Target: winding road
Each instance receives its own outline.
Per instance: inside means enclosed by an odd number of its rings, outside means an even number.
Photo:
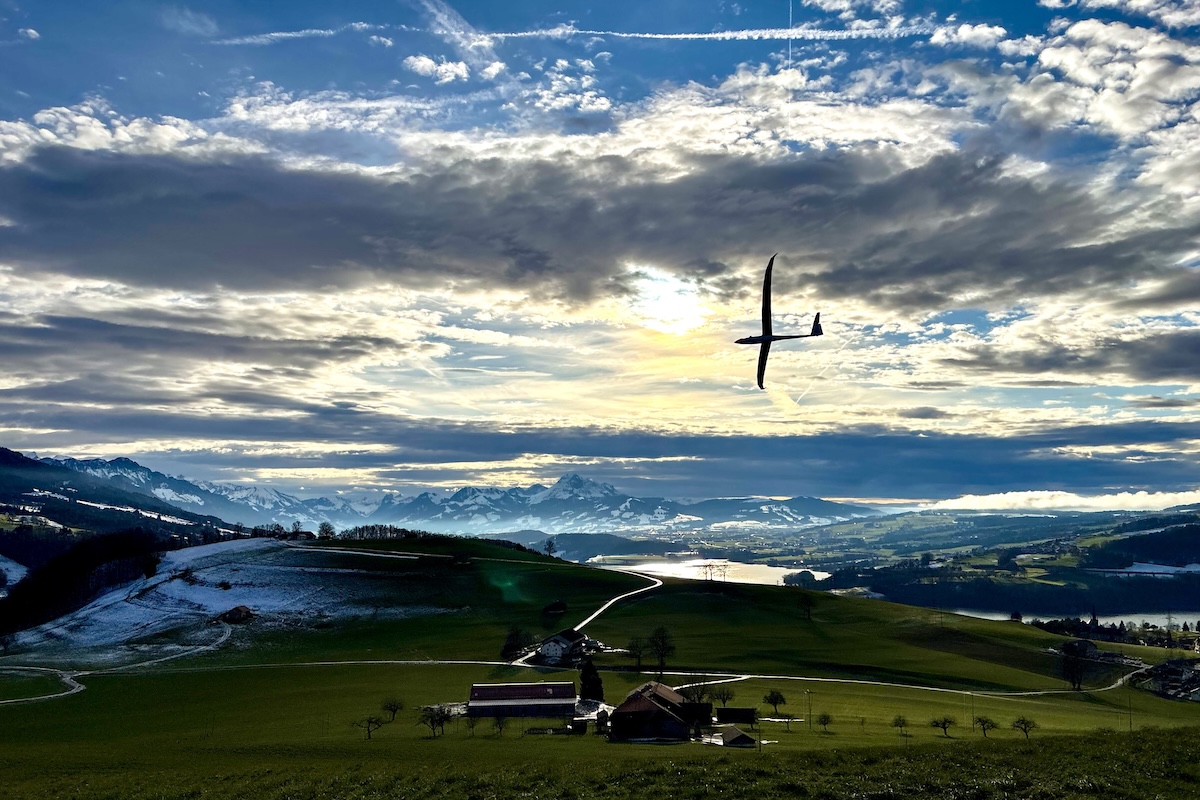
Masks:
[[[661,674],[687,678],[702,678],[691,683],[680,684],[677,688],[757,680],[788,681],[895,688],[965,696],[1013,698],[1076,693],[1071,689],[1054,689],[1002,692],[941,688],[872,680],[791,675],[740,673],[707,673],[694,671],[666,671]],[[176,660],[220,648],[229,638],[233,630],[222,620],[222,631],[213,642],[161,657],[111,668],[95,670],[68,670],[34,665],[6,664],[0,658],[0,674],[50,674],[59,678],[66,688],[62,691],[34,697],[0,700],[0,706],[49,701],[84,691],[86,686],[77,679],[88,676],[118,673]],[[346,660],[299,662],[193,668],[186,671],[215,671],[368,665],[422,666],[427,665],[511,666],[530,669],[540,666],[528,663],[536,651],[511,662],[488,660]],[[615,570],[649,580],[646,586],[613,597],[574,627],[580,631],[618,603],[661,587],[664,583],[656,577],[627,570]],[[419,554],[385,552],[344,548],[331,549],[327,551],[387,558],[412,559]],[[1143,665],[1110,685],[1089,691],[1095,693],[1116,690],[1150,667]],[[298,546],[294,549],[326,552],[326,549]],[[514,559],[479,558],[488,561],[521,561]],[[126,600],[134,603],[135,598],[128,596]]]

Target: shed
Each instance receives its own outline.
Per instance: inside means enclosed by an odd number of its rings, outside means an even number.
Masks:
[[[721,745],[728,747],[753,747],[758,743],[755,739],[749,735],[735,727],[731,727],[722,731],[720,735]]]
[[[717,724],[723,724],[742,725],[753,727],[757,722],[757,708],[751,707],[747,708],[733,707],[729,708],[723,707],[715,708],[715,715]]]

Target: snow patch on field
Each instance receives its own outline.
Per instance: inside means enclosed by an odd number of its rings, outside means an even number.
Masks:
[[[24,577],[27,572],[27,568],[15,561],[0,555],[0,572],[6,576],[8,586],[10,587],[14,585]],[[0,590],[0,596],[3,596],[5,590]]]
[[[122,646],[122,652],[127,655],[133,642],[170,631],[204,630],[216,616],[238,606],[247,606],[255,615],[255,624],[309,626],[320,620],[373,613],[394,617],[445,612],[445,609],[413,606],[381,608],[374,604],[380,573],[315,565],[296,566],[290,546],[272,539],[242,539],[166,552],[155,576],[110,591],[78,611],[18,635],[20,647],[66,651]],[[155,643],[153,647],[169,649],[170,645]],[[133,646],[140,654],[146,647]]]

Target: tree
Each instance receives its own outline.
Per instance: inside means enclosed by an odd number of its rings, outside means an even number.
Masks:
[[[677,690],[688,702],[695,703],[702,703],[709,694],[709,690],[707,686],[701,685],[693,685],[677,689]]]
[[[405,708],[403,700],[393,697],[384,700],[381,705],[381,710],[390,714],[389,722],[393,722],[398,712]]]
[[[651,633],[648,641],[649,649],[657,660],[660,675],[666,664],[666,659],[677,651],[672,636],[666,627],[660,626]]]
[[[321,539],[333,539],[337,533],[332,523],[326,521],[319,524],[318,529],[318,537]]]
[[[948,729],[956,724],[955,718],[948,716],[944,716],[939,718],[935,718],[930,721],[930,727],[940,728],[943,732],[943,735],[949,738]]]
[[[896,715],[891,722],[892,727],[897,728],[900,736],[905,736],[905,729],[908,725],[906,718],[902,715]]]
[[[584,660],[580,668],[580,699],[604,702],[604,690],[602,680],[599,672],[590,658]]]
[[[1086,657],[1091,643],[1083,640],[1065,642],[1061,647],[1062,657],[1061,665],[1063,676],[1070,684],[1073,690],[1081,690],[1087,667]]]
[[[642,660],[649,650],[649,644],[643,637],[632,637],[626,645],[625,649],[629,657],[636,659],[635,670],[640,672],[642,667]]]
[[[350,724],[365,731],[365,739],[370,740],[374,732],[388,723],[380,717],[372,715],[359,720],[354,721]]]
[[[727,706],[727,703],[735,698],[735,692],[730,688],[726,686],[716,686],[710,692],[710,697],[715,701],[721,703],[723,707]]]
[[[473,738],[475,729],[478,722],[478,717],[467,716],[464,720],[465,724],[470,736]]]
[[[816,718],[817,723],[821,726],[824,732],[828,733],[827,726],[833,722],[832,716],[828,712],[819,713]]]
[[[814,605],[814,601],[811,595],[807,592],[803,592],[800,597],[798,603],[803,613],[806,620],[812,620],[812,610]]]
[[[431,732],[431,737],[435,738],[440,733],[444,733],[445,724],[452,718],[449,707],[443,704],[423,706],[418,716],[418,724],[429,728]]]
[[[786,705],[787,701],[784,695],[776,689],[771,689],[763,698],[762,702],[773,707],[775,713],[779,714],[778,705]]]
[[[990,718],[985,716],[977,716],[973,719],[975,724],[981,731],[986,739],[988,735],[988,731],[992,730],[998,727],[998,724]]]
[[[784,713],[780,715],[784,722],[786,727],[786,731],[790,732],[790,726],[791,722],[795,720],[795,715],[788,713]]]
[[[1018,718],[1012,723],[1011,727],[1022,732],[1028,741],[1030,732],[1038,727],[1038,724],[1033,720],[1023,716]]]
[[[557,546],[553,538],[547,538],[543,545],[543,550],[546,556],[553,557],[557,551]]]
[[[297,534],[303,531],[302,523],[298,519],[292,523],[291,530],[292,534]]]
[[[506,717],[502,716],[497,716],[493,718],[493,726],[498,735],[502,737],[504,729],[508,721]]]
[[[519,657],[525,649],[534,642],[534,637],[527,631],[517,626],[511,626],[501,650],[501,658],[506,661],[510,661]]]

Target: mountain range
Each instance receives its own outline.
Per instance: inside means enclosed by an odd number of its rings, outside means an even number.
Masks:
[[[304,529],[314,530],[324,521],[340,529],[359,525],[386,524],[449,533],[495,533],[529,528],[550,533],[734,531],[740,528],[795,529],[878,513],[874,509],[801,496],[785,500],[747,497],[686,501],[628,496],[612,486],[574,474],[565,475],[552,486],[500,488],[465,487],[449,495],[427,492],[411,496],[389,493],[373,498],[318,497],[303,499],[265,486],[193,481],[157,472],[126,458],[104,459],[42,458],[40,463],[77,472],[106,482],[126,495],[141,495],[179,509],[250,526],[279,523],[287,527],[298,521]]]

